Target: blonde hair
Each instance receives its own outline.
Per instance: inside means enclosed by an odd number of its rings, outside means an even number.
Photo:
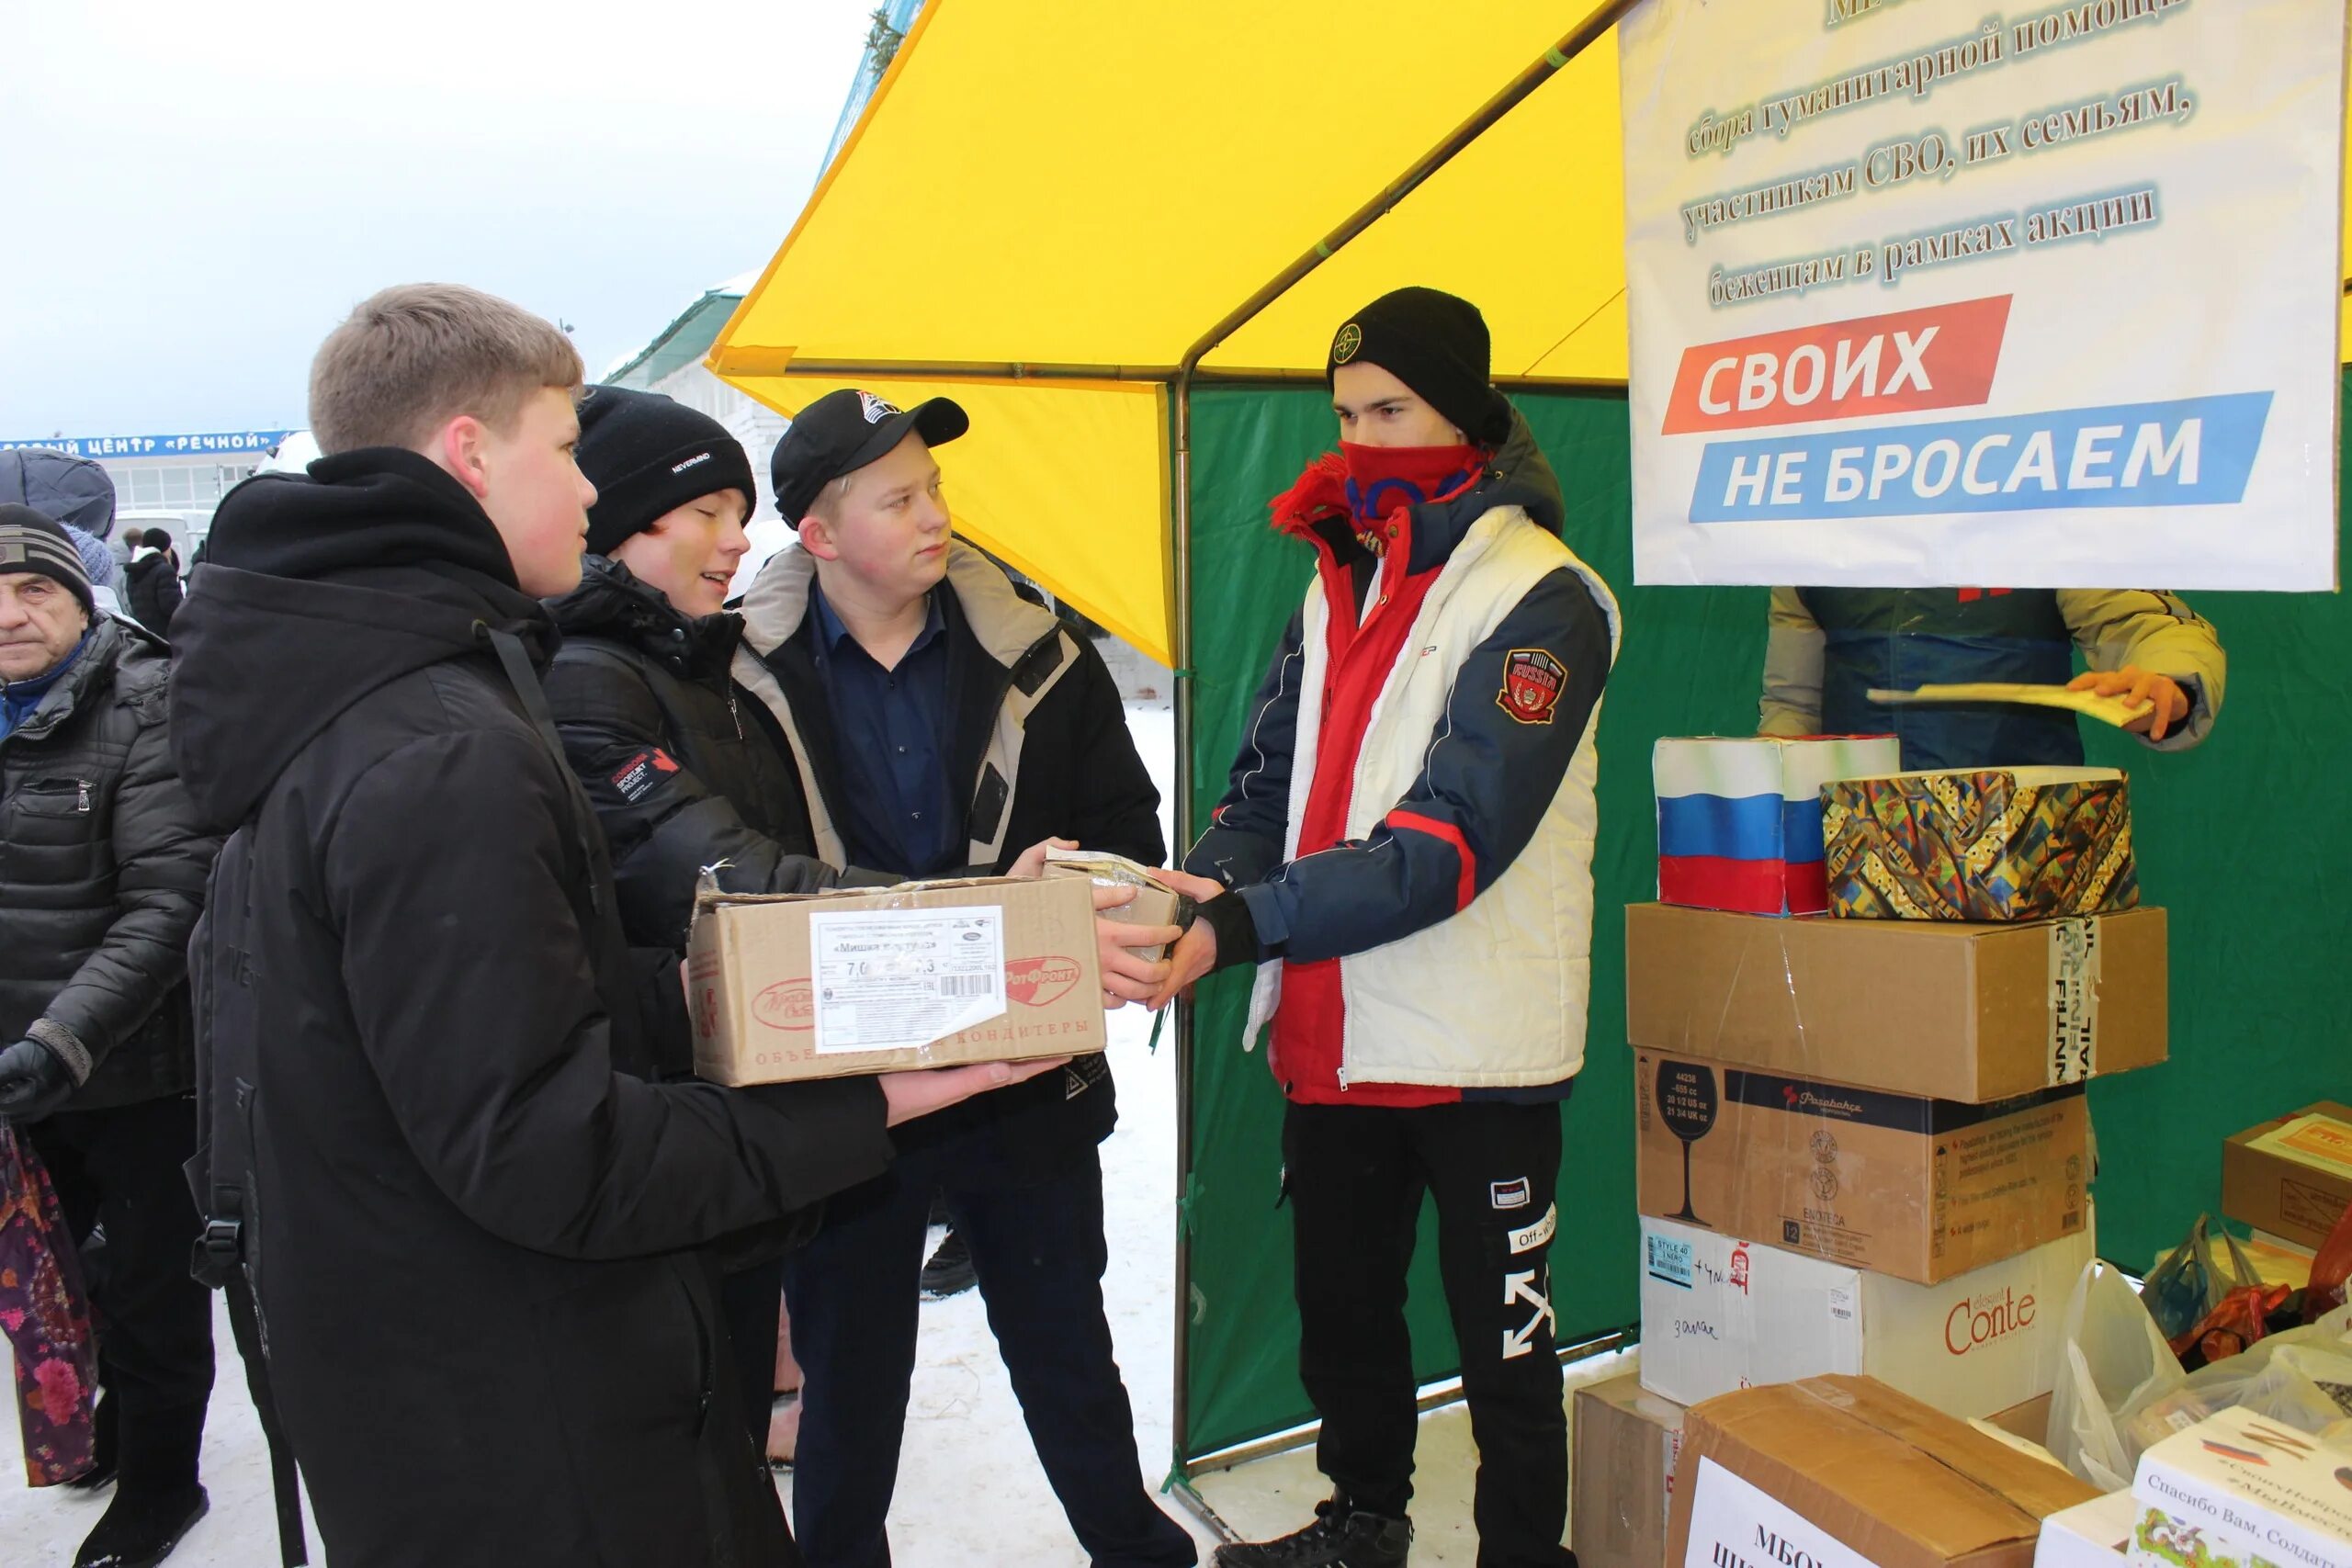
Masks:
[[[577,393],[584,381],[583,366],[569,337],[548,321],[494,296],[459,285],[421,284],[387,288],[360,303],[322,344],[311,366],[309,402],[312,433],[323,455],[379,445],[421,448],[446,420],[469,414],[503,432],[509,430],[529,395],[550,387]]]

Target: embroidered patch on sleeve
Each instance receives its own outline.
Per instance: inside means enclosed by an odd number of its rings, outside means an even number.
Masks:
[[[1514,649],[1508,655],[1502,689],[1498,695],[1498,705],[1514,719],[1523,724],[1550,724],[1566,682],[1567,670],[1553,654],[1539,649]]]
[[[659,748],[638,753],[612,776],[612,783],[625,799],[632,804],[643,798],[665,777],[680,772],[679,764],[663,750]]]

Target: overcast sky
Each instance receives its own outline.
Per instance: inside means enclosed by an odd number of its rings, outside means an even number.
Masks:
[[[571,325],[592,377],[650,337],[706,288],[766,263],[799,211],[857,68],[874,0],[578,0],[560,6],[513,0],[401,0],[396,6],[246,0],[0,3],[8,54],[0,109],[0,438],[302,427],[308,361],[320,340],[356,300],[388,283],[447,279],[486,288]]]

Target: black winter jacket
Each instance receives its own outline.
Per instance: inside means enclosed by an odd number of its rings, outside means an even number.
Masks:
[[[201,829],[165,740],[170,665],[159,642],[126,622],[102,617],[74,661],[28,718],[0,741],[0,1043],[38,1037],[66,1061],[81,1086],[65,1108],[79,1111],[122,1105],[186,1092],[193,1083],[185,953],[219,839]]]
[[[125,568],[125,608],[146,629],[160,638],[168,638],[171,625],[184,601],[183,586],[168,558],[158,550],[140,555]]]
[[[1157,790],[1135,747],[1116,685],[1098,653],[1046,610],[1020,598],[1003,571],[960,540],[953,542],[941,601],[951,642],[955,725],[949,762],[952,796],[965,802],[968,860],[974,874],[1001,874],[1023,850],[1051,836],[1158,865],[1165,853]],[[766,563],[742,601],[743,643],[732,664],[738,684],[770,712],[783,731],[811,815],[808,831],[820,856],[836,864],[845,856],[834,822],[843,791],[829,699],[812,653],[808,606],[814,563],[804,550],[787,547]],[[955,1144],[955,1162],[968,1182],[1034,1180],[1107,1136],[1116,1119],[1107,1060],[1098,1055],[913,1122],[899,1133],[899,1147]]]
[[[332,1560],[342,1568],[792,1563],[774,1493],[714,1363],[721,1334],[704,1245],[779,1221],[883,1168],[889,1155],[880,1093],[870,1079],[748,1091],[644,1082],[616,1068],[635,1055],[626,953],[597,825],[545,721],[535,682],[493,656],[502,635],[543,659],[556,635],[542,607],[519,592],[496,531],[463,487],[414,453],[352,452],[242,485],[219,510],[209,562],[181,618],[173,745],[198,806],[215,825],[251,824],[228,846],[195,957],[216,1020],[239,1022],[258,1042],[247,1251],[283,1416]]]
[[[549,606],[564,638],[547,674],[545,689],[568,755],[603,828],[613,863],[620,919],[644,976],[645,1024],[658,1066],[665,1075],[691,1071],[693,1043],[676,970],[687,939],[696,880],[704,868],[724,864],[718,881],[732,893],[799,893],[841,885],[843,874],[816,858],[802,784],[772,715],[735,687],[728,669],[742,628],[733,614],[690,620],[619,564],[591,555],[580,588]],[[888,884],[888,875],[851,874],[851,885]]]

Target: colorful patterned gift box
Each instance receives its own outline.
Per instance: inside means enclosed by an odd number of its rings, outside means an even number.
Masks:
[[[1654,778],[1658,810],[1659,898],[1666,903],[1764,915],[1818,913],[1826,908],[1821,786],[1831,779],[1890,773],[1900,765],[1898,742],[1891,737],[1819,737],[1792,739],[1763,738],[1665,738],[1654,748]]]
[[[1843,917],[1994,922],[2088,915],[2138,905],[2127,781],[2117,770],[2035,767],[1901,773],[1841,780],[1824,788],[1828,898],[1831,913]]]

